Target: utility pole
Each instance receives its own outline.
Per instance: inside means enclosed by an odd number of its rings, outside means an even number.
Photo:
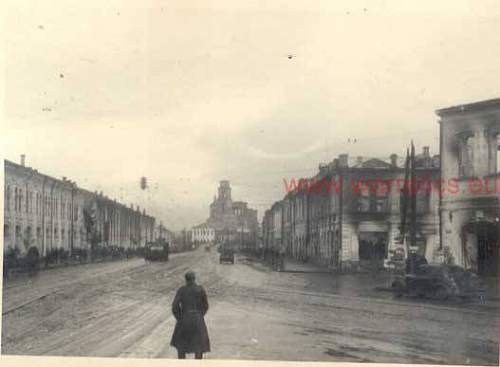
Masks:
[[[74,247],[74,201],[74,185],[76,185],[72,182],[70,182],[71,188],[71,205],[72,209],[71,218],[71,228],[70,247],[70,256],[72,255]]]
[[[411,177],[410,194],[411,202],[410,200],[411,208],[411,223],[410,242],[412,247],[415,248],[416,246],[416,195],[417,187],[416,183],[415,160],[415,149],[412,140],[411,145],[411,157],[410,155]],[[412,273],[414,273],[415,269],[415,265],[413,259],[414,257],[412,256],[410,264]]]

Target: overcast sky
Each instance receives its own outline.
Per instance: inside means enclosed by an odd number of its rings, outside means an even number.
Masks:
[[[219,180],[230,179],[235,199],[246,201],[261,213],[284,194],[283,179],[315,174],[319,163],[330,161],[341,153],[387,158],[392,152],[402,156],[411,138],[419,149],[428,144],[435,155],[438,149],[438,125],[434,109],[479,100],[500,97],[500,8],[495,1],[472,2],[460,0],[433,2],[379,1],[269,1],[207,1],[67,0],[35,1],[9,0],[4,3],[5,72],[2,138],[5,158],[19,162],[19,154],[26,153],[28,165],[55,177],[66,176],[89,190],[101,190],[120,201],[141,205],[174,230],[204,222]],[[147,176],[151,189],[142,192],[139,187],[140,176]]]

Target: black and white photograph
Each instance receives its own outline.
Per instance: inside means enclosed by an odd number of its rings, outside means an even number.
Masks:
[[[41,358],[79,357],[83,366],[97,358],[120,361],[208,364],[216,361],[242,363],[308,362],[499,366],[500,338],[500,3],[495,1],[321,0],[304,1],[212,0],[59,0],[43,1],[7,0],[2,4],[0,116],[3,195],[1,343],[0,360],[36,365]]]

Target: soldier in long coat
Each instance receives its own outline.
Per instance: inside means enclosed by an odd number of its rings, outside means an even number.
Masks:
[[[178,359],[184,359],[187,353],[194,353],[196,359],[202,359],[203,353],[210,351],[210,343],[207,328],[204,320],[204,316],[208,310],[208,302],[206,293],[203,287],[195,283],[195,273],[191,271],[185,274],[186,284],[179,289],[172,304],[172,312],[177,321],[170,344],[178,350]]]

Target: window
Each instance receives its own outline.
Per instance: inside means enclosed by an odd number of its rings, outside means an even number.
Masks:
[[[21,232],[21,228],[19,225],[15,227],[15,233],[16,239],[15,237],[16,244],[20,244],[21,242],[21,236],[22,238]]]
[[[38,192],[36,195],[37,198],[36,203],[36,211],[39,216],[40,216],[41,212],[41,196]]]
[[[474,177],[473,156],[473,149],[474,137],[471,133],[467,133],[459,138],[459,177]]]
[[[363,212],[373,212],[382,213],[387,212],[389,208],[388,203],[388,191],[384,189],[379,186],[375,186],[374,188],[369,188],[358,193],[358,211]]]
[[[23,190],[21,189],[20,188],[18,192],[19,196],[18,211],[22,211],[23,198]]]
[[[422,214],[428,213],[430,209],[430,192],[427,191],[417,192],[416,203],[416,207],[417,213]]]
[[[14,211],[17,211],[18,195],[18,191],[17,186],[14,190]]]
[[[4,225],[4,242],[8,241],[10,238],[10,227],[8,225]]]
[[[25,246],[30,247],[33,243],[33,237],[32,230],[31,226],[28,226],[25,231],[25,236],[24,241],[23,241]]]
[[[496,142],[497,147],[496,148],[496,173],[500,173],[500,133],[495,140]]]
[[[5,206],[7,211],[10,211],[10,207],[11,191],[10,186],[8,186],[6,187],[5,196]]]
[[[363,212],[367,212],[371,210],[370,209],[371,195],[369,190],[362,190],[360,194],[359,201],[358,205],[359,211]]]
[[[29,209],[28,211],[30,214],[33,213],[33,191],[30,191],[29,194]]]

